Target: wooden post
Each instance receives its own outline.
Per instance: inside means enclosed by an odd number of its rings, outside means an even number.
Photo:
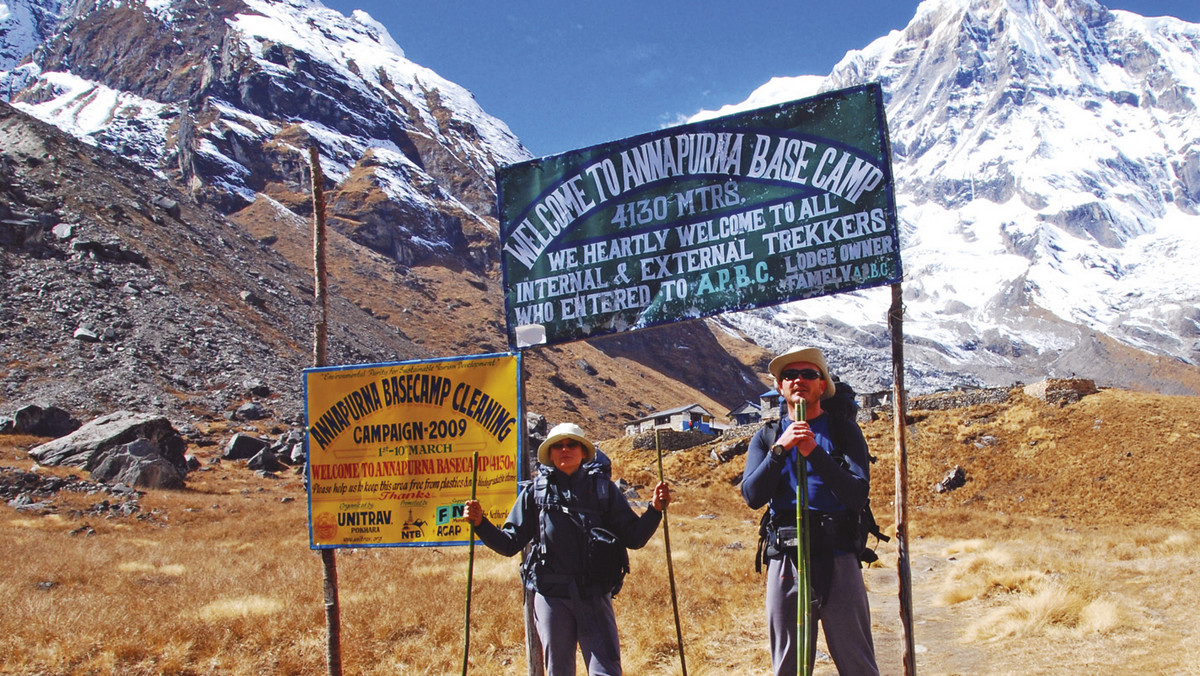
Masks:
[[[916,674],[915,642],[912,631],[913,627],[912,595],[908,532],[907,497],[907,453],[905,440],[906,420],[906,398],[904,382],[903,337],[902,325],[903,309],[901,283],[894,283],[892,287],[892,302],[888,317],[892,340],[894,384],[893,389],[893,407],[895,450],[895,512],[898,555],[897,572],[899,580],[899,598],[902,629],[904,673],[908,676]]]
[[[325,367],[327,360],[327,313],[325,247],[325,202],[323,192],[323,178],[317,146],[313,145],[309,147],[309,160],[311,172],[314,218],[313,225],[314,281],[314,330],[313,335],[314,367]],[[327,665],[330,676],[342,676],[342,665],[340,647],[340,609],[336,565],[336,554],[334,548],[321,549],[323,569],[323,585],[325,612],[327,628]]]
[[[527,668],[528,676],[544,676],[544,666],[540,641],[536,631],[536,626],[534,612],[534,592],[523,588],[524,608],[524,621],[526,636]],[[528,547],[523,554],[523,558],[529,555]]]
[[[536,630],[535,609],[535,592],[525,588],[522,580],[523,602],[523,615],[526,640],[527,668],[528,676],[545,676],[541,642]],[[531,478],[535,477],[540,463],[537,458],[536,451],[530,444],[527,424],[522,420],[522,429],[525,433],[522,437],[521,459]],[[527,558],[532,554],[533,545],[529,544],[522,550],[521,561],[523,570]],[[520,375],[522,396],[525,391],[524,384],[526,376],[523,359],[520,363]],[[520,410],[525,410],[523,403]]]
[[[325,611],[327,627],[327,665],[330,676],[341,676],[342,670],[340,647],[340,613],[335,550],[327,548],[321,550],[323,569],[323,586]]]
[[[677,640],[680,656],[682,676],[687,676],[686,662],[684,652],[684,648],[673,567],[669,531],[669,524],[667,512],[669,505],[664,505],[662,516],[662,522],[670,592],[673,608]],[[660,482],[665,482],[663,467],[661,446],[658,427],[654,429],[657,459],[658,477]]]
[[[325,199],[323,193],[323,174],[320,163],[318,151],[315,145],[309,148],[309,154],[314,218],[313,243],[314,265],[314,331],[313,335],[314,345],[314,367],[326,366],[327,356],[327,279],[325,259],[326,255],[325,212]]]

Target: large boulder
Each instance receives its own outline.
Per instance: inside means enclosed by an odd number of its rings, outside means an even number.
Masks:
[[[184,455],[186,443],[167,418],[157,415],[120,411],[91,420],[71,434],[40,445],[30,450],[28,455],[43,465],[68,465],[91,471],[97,468],[110,451],[140,439],[147,442],[156,449],[158,454],[179,471],[182,476],[187,474],[187,465]]]
[[[67,411],[53,406],[44,407],[31,404],[17,410],[7,431],[17,434],[57,438],[71,433],[80,427],[80,422],[72,417]]]
[[[158,449],[147,440],[139,438],[110,450],[91,473],[93,480],[110,484],[121,483],[138,488],[181,489],[185,487],[185,473],[181,471],[159,453]]]
[[[269,448],[270,444],[266,441],[244,433],[237,433],[227,442],[222,458],[229,460],[249,460],[261,452]]]
[[[287,465],[282,462],[268,449],[264,449],[248,460],[247,467],[253,470],[259,470],[267,472],[279,472],[287,469]]]

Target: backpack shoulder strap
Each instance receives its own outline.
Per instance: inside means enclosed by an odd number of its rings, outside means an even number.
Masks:
[[[602,511],[606,511],[609,504],[610,496],[610,489],[612,484],[608,476],[600,467],[589,470],[589,474],[592,478],[597,498]]]
[[[538,533],[536,547],[540,553],[545,554],[546,532],[546,510],[550,507],[552,502],[549,495],[549,483],[547,474],[539,473],[533,480],[532,489],[538,517]]]
[[[781,421],[777,418],[767,420],[763,424],[763,430],[769,435],[778,436]],[[774,442],[774,439],[770,440]]]
[[[546,474],[539,473],[532,481],[532,487],[535,503],[540,508],[548,505],[548,478]]]

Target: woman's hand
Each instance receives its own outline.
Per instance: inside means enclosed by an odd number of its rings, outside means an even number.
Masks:
[[[654,496],[651,504],[653,508],[661,512],[665,511],[666,507],[672,500],[672,495],[669,485],[665,482],[659,482],[656,486],[654,492]]]
[[[472,526],[477,527],[481,524],[484,516],[481,504],[476,500],[468,500],[465,504],[464,517]]]

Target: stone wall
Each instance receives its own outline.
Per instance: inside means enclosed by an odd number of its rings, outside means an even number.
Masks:
[[[1025,386],[1023,391],[1029,396],[1041,399],[1049,403],[1057,404],[1061,406],[1079,401],[1082,397],[1099,392],[1093,380],[1087,379],[1047,379],[1040,382]]]
[[[986,388],[984,389],[955,391],[914,397],[910,399],[907,406],[907,410],[946,410],[987,403],[996,404],[1006,402],[1011,395],[1011,390],[1007,388]]]
[[[659,445],[663,451],[672,451],[690,448],[714,441],[718,437],[696,431],[688,431],[666,430],[658,429]],[[652,449],[656,448],[655,432],[653,430],[635,434],[633,441],[633,449]]]

